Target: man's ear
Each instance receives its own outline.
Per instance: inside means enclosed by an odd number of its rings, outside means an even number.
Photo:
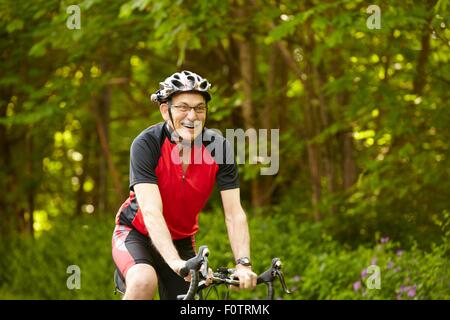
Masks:
[[[161,103],[160,106],[160,111],[164,120],[167,121],[170,119],[168,111],[168,104],[166,103]]]

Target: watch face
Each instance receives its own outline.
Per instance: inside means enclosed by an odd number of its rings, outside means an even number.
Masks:
[[[237,264],[240,264],[246,266],[251,266],[251,263],[249,258],[248,257],[245,257],[241,258],[237,260]]]

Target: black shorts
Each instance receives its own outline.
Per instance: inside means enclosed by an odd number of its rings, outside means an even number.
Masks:
[[[186,294],[190,284],[174,272],[164,260],[152,243],[150,238],[130,227],[122,225],[116,225],[113,235],[112,242],[112,253],[114,262],[122,279],[125,279],[128,269],[132,266],[136,264],[142,263],[151,265],[155,269],[158,279],[158,286],[160,299],[165,299],[176,300],[177,295]],[[187,260],[195,256],[195,244],[192,236],[191,237],[173,241],[174,245],[182,259]]]

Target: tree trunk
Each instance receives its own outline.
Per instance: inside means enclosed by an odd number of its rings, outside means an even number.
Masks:
[[[239,50],[240,68],[244,97],[242,105],[242,113],[246,129],[250,128],[254,128],[255,124],[254,117],[252,96],[253,94],[254,70],[254,49],[253,45],[250,40],[244,39],[246,40],[239,41]]]
[[[29,234],[34,235],[34,211],[35,207],[36,179],[36,170],[34,170],[34,163],[35,159],[34,150],[33,135],[32,128],[30,125],[29,131],[27,135],[27,145],[28,153],[27,164],[28,178],[26,191],[27,195],[27,201],[29,217],[25,222],[25,229]]]
[[[241,70],[241,74],[244,96],[242,104],[242,117],[243,115],[245,129],[255,128],[255,121],[254,117],[252,96],[253,96],[254,67],[254,49],[252,44],[249,40],[239,41],[239,54]],[[251,181],[252,206],[255,208],[261,207],[261,195],[259,181],[257,177]]]
[[[418,94],[416,95],[421,95],[426,82],[426,74],[425,69],[429,54],[430,48],[429,33],[427,29],[422,36],[421,41],[421,50],[418,58],[416,70],[416,74],[413,83],[413,93]]]
[[[119,174],[114,164],[110,150],[109,145],[108,133],[109,129],[109,120],[111,88],[110,86],[106,86],[98,100],[95,112],[96,124],[99,141],[103,152],[103,158],[99,163],[99,211],[104,212],[109,209],[107,201],[107,176],[108,168],[112,178],[115,191],[117,196],[119,197],[124,195],[120,182]]]
[[[307,148],[311,178],[312,196],[312,201],[315,221],[318,221],[322,219],[322,214],[319,209],[318,206],[321,199],[322,192],[321,187],[321,174],[320,151],[320,147],[317,142],[312,142],[313,138],[319,134],[320,130],[320,110],[319,101],[315,96],[313,71],[311,66],[307,64],[305,72],[309,75],[305,83],[304,91],[305,90],[304,102],[305,108],[305,120],[306,136],[308,141]]]
[[[269,141],[269,137],[271,137],[270,131],[272,128],[272,117],[277,118],[278,114],[276,107],[276,103],[279,92],[276,87],[276,77],[278,73],[278,63],[277,65],[278,50],[276,46],[272,44],[269,61],[269,69],[267,77],[266,90],[265,103],[263,111],[260,115],[260,120],[262,127],[267,130],[267,153],[273,155],[275,151],[273,150],[269,150],[269,146],[273,145]],[[260,200],[262,205],[266,205],[271,203],[272,194],[275,189],[273,176],[268,175],[266,176],[261,176],[261,189],[264,191]]]
[[[287,108],[287,104],[288,102],[286,93],[288,89],[288,67],[284,60],[278,55],[277,63],[278,65],[277,73],[279,77],[279,89],[277,95],[277,110],[278,114],[277,121],[277,126],[280,130],[280,134],[287,128],[288,120],[289,116]]]
[[[253,107],[253,92],[255,77],[255,51],[254,44],[251,39],[251,33],[244,34],[244,39],[239,39],[238,44],[239,53],[240,71],[244,96],[242,104],[242,115],[244,122],[245,129],[255,128],[256,123]],[[262,197],[259,178],[255,177],[251,182],[252,207],[257,208],[262,207]],[[237,11],[237,18],[245,24],[248,20],[250,15],[250,7],[246,6],[240,8]]]
[[[323,88],[324,82],[323,75],[318,68],[311,64],[311,69],[313,72],[313,76],[314,90],[318,97],[319,105],[319,112],[320,118],[321,128],[320,132],[327,129],[332,124],[331,115],[329,109],[328,104],[323,93]],[[333,157],[333,141],[332,137],[328,137],[323,143],[322,147],[324,168],[327,179],[328,190],[331,195],[334,195],[336,191],[336,172],[335,165]],[[333,204],[330,208],[332,216],[336,213],[337,209]]]
[[[318,120],[316,127],[315,125],[314,135],[319,134],[331,126],[332,120],[331,114],[327,100],[323,93],[323,86],[326,81],[322,66],[316,66],[311,59],[306,59],[305,61],[308,77],[307,83],[308,81],[312,84],[306,87],[309,88],[309,96],[314,97],[317,102],[317,108]],[[336,191],[336,171],[333,156],[333,138],[329,137],[318,146],[321,151],[321,157],[318,161],[322,160],[324,168],[328,192],[330,195],[334,195]],[[314,34],[309,23],[307,23],[305,30],[305,36],[306,36],[304,48],[306,55],[312,57],[316,46]],[[330,211],[333,216],[337,212],[337,208],[331,204]]]
[[[277,46],[280,51],[285,62],[294,73],[304,86],[305,92],[304,100],[302,101],[304,117],[305,137],[309,140],[313,138],[318,132],[317,124],[319,120],[315,117],[316,108],[313,107],[314,90],[311,81],[311,75],[306,81],[303,76],[303,73],[287,47],[283,42],[277,42]],[[320,157],[319,148],[316,143],[307,143],[307,152],[310,171],[312,196],[311,194],[314,217],[317,222],[321,219],[321,214],[318,208],[321,196],[320,171]],[[311,72],[306,71],[310,76]]]
[[[351,187],[356,181],[356,174],[357,176],[354,151],[353,136],[351,131],[341,133],[343,159],[342,163],[343,177],[343,189],[345,190]]]
[[[314,217],[316,221],[320,221],[322,217],[318,207],[321,197],[321,183],[320,179],[321,175],[320,164],[320,151],[319,147],[317,143],[307,142],[307,151],[310,171],[311,179],[312,199],[312,203],[313,207]],[[314,117],[315,108],[311,106],[311,104],[309,96],[310,88],[305,88],[306,95],[304,104],[305,106],[305,122],[306,136],[309,141],[316,135],[317,129],[317,120],[315,116]]]
[[[83,186],[85,182],[88,175],[90,163],[91,163],[91,158],[93,141],[93,136],[95,136],[95,132],[92,132],[93,128],[90,126],[91,122],[88,122],[82,129],[81,135],[83,141],[85,141],[83,152],[84,156],[82,162],[82,172],[79,178],[79,188],[76,194],[76,199],[75,216],[80,216],[82,213],[82,208],[83,204],[87,203]]]
[[[11,156],[10,145],[8,140],[7,131],[6,125],[0,124],[0,151],[1,149],[0,158],[0,186],[3,191],[4,192],[0,192],[0,221],[1,219],[0,228],[0,237],[8,233],[9,233],[10,225],[9,221],[11,220],[12,213],[8,202],[7,195],[10,191],[10,182],[12,175],[10,171],[11,169]],[[9,101],[10,95],[6,92],[2,92],[1,96],[0,115],[1,118],[6,118],[8,99]]]
[[[421,50],[417,59],[416,70],[415,75],[413,81],[413,87],[412,92],[418,96],[422,95],[424,88],[426,84],[426,65],[429,57],[430,51],[430,38],[429,25],[432,18],[431,16],[428,21],[423,30],[421,41]],[[411,141],[415,137],[409,137],[406,135],[398,136],[394,138],[391,145],[390,152],[399,148],[404,145],[407,141]],[[410,103],[411,108],[409,109],[414,110],[415,106],[413,102]],[[425,130],[425,127],[420,129]]]

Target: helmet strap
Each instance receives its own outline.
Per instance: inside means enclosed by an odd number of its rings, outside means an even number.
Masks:
[[[180,142],[182,142],[183,139],[181,135],[177,132],[173,119],[171,108],[172,106],[171,100],[170,98],[167,102],[168,106],[168,110],[170,121],[171,121],[174,132],[177,134],[179,141]]]

